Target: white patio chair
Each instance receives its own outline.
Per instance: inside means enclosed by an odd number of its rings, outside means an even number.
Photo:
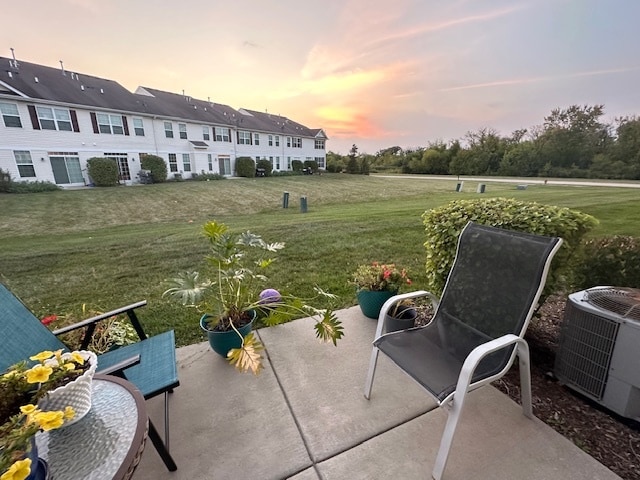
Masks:
[[[425,389],[449,413],[432,473],[433,479],[440,480],[444,471],[457,424],[464,405],[466,393],[500,378],[507,372],[518,354],[520,371],[522,405],[525,416],[532,418],[530,375],[528,346],[523,337],[542,293],[552,258],[560,247],[563,239],[505,230],[476,224],[469,222],[460,235],[455,259],[440,299],[425,290],[394,296],[385,303],[379,316],[364,396],[370,398],[378,355],[381,351]],[[383,335],[385,313],[398,301],[427,296],[435,306],[434,318],[428,325]]]

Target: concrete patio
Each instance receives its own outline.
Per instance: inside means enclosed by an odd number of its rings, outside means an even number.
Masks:
[[[363,390],[376,322],[363,316],[357,306],[337,312],[345,328],[345,336],[336,346],[319,343],[315,338],[311,319],[302,319],[281,326],[260,330],[259,335],[265,346],[265,370],[258,376],[239,373],[204,343],[178,348],[180,385],[170,397],[171,452],[178,466],[177,472],[168,472],[149,440],[134,480],[188,479],[243,480],[291,479],[298,480],[387,479],[394,478],[406,480],[430,478],[446,416],[413,381],[381,354],[370,402],[363,397]],[[553,479],[616,479],[620,478],[538,419],[530,420],[523,416],[521,408],[504,394],[489,386],[471,393],[458,428],[444,479],[474,480]],[[150,416],[161,431],[163,413],[161,397],[147,402]]]

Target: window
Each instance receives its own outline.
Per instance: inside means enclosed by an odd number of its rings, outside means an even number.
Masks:
[[[172,138],[174,137],[173,132],[172,122],[164,122],[164,126],[165,134],[166,138]]]
[[[318,166],[318,168],[322,168],[322,169],[326,168],[325,163],[325,157],[315,157],[315,160]]]
[[[14,151],[14,155],[19,174],[21,178],[36,177],[35,171],[30,153],[29,151]]]
[[[187,154],[182,154],[183,162],[183,170],[186,172],[191,172],[191,163],[190,156],[187,152]]]
[[[273,146],[273,135],[268,135],[268,146]]]
[[[137,136],[145,136],[143,120],[142,118],[133,118],[133,124],[136,137]]]
[[[72,131],[71,117],[69,111],[70,110],[37,106],[36,110],[41,129],[68,131]]]
[[[275,138],[275,145],[277,148],[280,144],[280,139],[278,135],[276,135]]]
[[[242,131],[238,131],[238,144],[242,144],[249,145],[251,144],[251,136],[250,132]]]
[[[325,148],[325,140],[323,139],[316,139],[315,142],[315,149],[320,149],[324,150]]]
[[[287,147],[291,147],[291,137],[286,137],[286,145]]]
[[[202,126],[203,140],[210,140],[210,138],[209,127],[205,126]]]
[[[84,184],[84,180],[77,151],[76,152],[50,152],[48,153],[51,164],[55,183],[58,184]]]
[[[17,105],[8,103],[0,103],[0,113],[1,113],[6,127],[17,127],[21,128],[22,126],[18,110]]]
[[[276,170],[280,170],[280,158],[281,157],[277,156],[274,158],[276,159],[275,168]]]
[[[287,158],[287,170],[291,170],[291,158],[289,155]]]
[[[219,173],[222,175],[230,175],[232,174],[231,170],[230,157],[228,156],[218,156],[219,168]]]
[[[99,132],[103,134],[111,134],[124,135],[124,129],[122,116],[118,115],[104,114],[99,113],[97,115],[96,114]]]
[[[118,176],[119,180],[124,181],[131,180],[130,170],[126,153],[105,153],[103,157],[111,159],[115,161],[118,167]]]
[[[218,141],[231,142],[230,129],[228,128],[219,127],[215,127],[215,141]]]
[[[293,148],[302,148],[302,141],[300,137],[294,137],[293,140]]]
[[[254,145],[259,145],[259,135],[258,133],[254,133]]]
[[[212,154],[207,154],[208,168],[209,171],[213,171],[213,163]]]
[[[169,153],[171,154],[168,155],[169,159],[169,166],[170,172],[178,172],[177,161],[177,159],[176,154]]]
[[[180,123],[178,124],[179,130],[179,138],[183,139],[187,139],[187,125],[185,124]]]
[[[256,156],[256,162],[259,162],[260,160],[260,156]]]

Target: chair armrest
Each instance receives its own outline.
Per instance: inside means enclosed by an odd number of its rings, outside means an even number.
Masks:
[[[482,359],[491,353],[510,346],[514,344],[526,343],[524,339],[513,334],[507,334],[503,336],[480,345],[473,349],[466,358],[461,370],[456,388],[456,393],[464,394],[468,391],[474,371]],[[493,380],[493,376],[492,378],[483,380],[483,383],[480,383],[476,386],[480,386]]]
[[[126,313],[141,340],[147,339],[147,337],[135,313],[135,309],[146,305],[148,301],[144,300],[129,305],[112,310],[76,323],[53,331],[52,333],[57,336],[82,328],[88,327],[82,342],[82,348],[86,348],[98,322],[120,314]]]
[[[425,297],[429,298],[435,310],[438,307],[440,299],[432,293],[424,290],[420,290],[418,291],[410,292],[396,295],[388,299],[383,305],[380,312],[376,329],[375,339],[379,338],[382,334],[382,331],[384,327],[384,322],[386,314],[393,305],[404,300]]]
[[[129,367],[136,365],[140,363],[140,355],[136,355],[103,369],[97,371],[97,373],[104,374],[108,375],[111,374],[118,376],[124,377],[123,370]]]

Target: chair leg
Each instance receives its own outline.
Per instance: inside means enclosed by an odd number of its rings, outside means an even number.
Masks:
[[[518,342],[518,349],[519,369],[521,388],[521,401],[524,415],[529,418],[533,418],[532,407],[531,377],[530,368],[530,358],[528,345],[524,339]]]
[[[177,467],[167,448],[160,437],[155,427],[149,418],[149,437],[154,445],[164,463],[169,471],[176,471]]]
[[[445,407],[448,416],[434,465],[432,476],[434,480],[441,480],[448,458],[449,453],[453,440],[455,432],[464,404],[466,395],[463,391],[461,395],[455,394],[450,404]]]
[[[372,388],[373,381],[374,379],[378,356],[379,352],[378,348],[374,346],[372,351],[368,373],[365,386],[364,395],[367,400],[369,400]]]
[[[164,442],[166,446],[167,451],[170,451],[169,420],[169,413],[168,396],[168,392],[164,392],[164,409],[165,413],[164,418],[164,425],[165,429],[164,436],[165,441]]]

